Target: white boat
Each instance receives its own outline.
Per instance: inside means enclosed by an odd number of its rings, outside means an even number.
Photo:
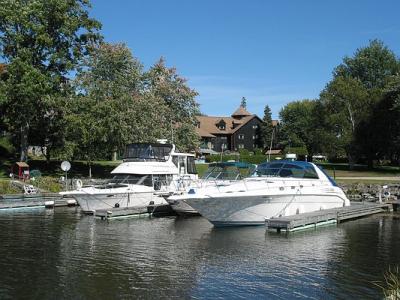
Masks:
[[[227,182],[216,182],[216,184],[209,184],[199,188],[192,188],[186,193],[182,195],[173,195],[167,200],[172,201],[183,201],[198,212],[215,226],[256,225],[265,224],[265,220],[270,218],[293,215],[308,212],[345,206],[349,207],[350,203],[343,191],[336,184],[324,171],[312,163],[296,161],[280,161],[278,162],[264,163],[258,166],[253,176],[242,180]]]
[[[207,170],[204,175],[202,179],[197,181],[193,181],[191,185],[188,189],[193,188],[205,187],[207,185],[218,185],[230,183],[230,182],[240,180],[251,175],[254,172],[256,165],[242,162],[229,161],[227,162],[220,162],[210,163]],[[199,212],[198,212],[184,201],[180,201],[172,197],[166,199],[172,208],[178,215],[182,215],[186,216],[191,215],[199,215]]]
[[[165,198],[178,191],[183,191],[192,181],[197,179],[197,174],[194,162],[195,158],[193,154],[175,152],[175,146],[172,144],[158,143],[136,143],[127,145],[124,157],[123,162],[110,173],[114,176],[105,184],[77,188],[76,190],[61,193],[61,194],[71,196],[78,202],[83,212],[91,214],[98,210],[116,208],[139,207],[146,207],[149,205],[168,205]]]

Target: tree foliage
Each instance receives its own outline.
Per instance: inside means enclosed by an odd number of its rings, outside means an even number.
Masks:
[[[187,85],[187,80],[178,75],[176,69],[166,67],[165,60],[162,58],[151,67],[149,71],[144,74],[145,92],[150,94],[157,98],[162,99],[164,102],[170,109],[172,113],[170,117],[173,123],[184,122],[191,122],[194,124],[196,120],[195,117],[199,112],[198,104],[195,99],[198,93]]]
[[[295,101],[288,104],[280,111],[280,116],[282,128],[280,129],[284,143],[293,147],[305,147],[311,156],[315,151],[314,126],[313,118],[316,101],[306,99],[299,101]]]
[[[386,84],[389,76],[396,74],[400,71],[400,65],[395,54],[384,45],[382,41],[378,40],[372,40],[367,47],[358,48],[353,57],[344,57],[342,64],[335,68],[334,73],[334,78],[341,77],[350,77],[358,80],[368,89],[382,89]]]
[[[133,97],[139,94],[142,74],[142,65],[137,59],[133,57],[129,49],[123,44],[114,44],[102,43],[92,48],[89,56],[84,60],[83,65],[79,70],[74,82],[78,95],[70,99],[68,107],[73,119],[84,118],[81,128],[77,129],[70,123],[71,140],[81,137],[79,147],[85,145],[78,153],[83,150],[90,151],[83,154],[90,161],[92,155],[103,153],[111,153],[123,148],[132,136],[131,122],[137,117],[130,114],[134,105]],[[86,134],[74,134],[75,130],[88,132]],[[89,138],[84,138],[88,134]]]
[[[187,80],[179,76],[175,68],[168,68],[165,64],[165,60],[162,58],[152,66],[144,75],[144,93],[151,99],[162,102],[154,107],[159,113],[163,120],[158,124],[165,129],[170,129],[171,135],[168,134],[165,136],[173,138],[173,142],[179,145],[181,150],[195,150],[199,144],[199,137],[195,131],[196,117],[199,113],[199,106],[195,99],[198,93],[187,85]],[[176,134],[173,134],[172,130],[176,130]]]
[[[35,129],[47,124],[48,115],[56,110],[59,103],[54,106],[54,101],[48,101],[49,97],[53,100],[58,99],[60,95],[65,95],[69,90],[66,83],[68,72],[74,70],[79,61],[87,54],[87,47],[99,39],[98,29],[100,29],[100,23],[88,16],[89,1],[83,0],[44,0],[28,1],[2,0],[0,14],[0,52],[7,65],[7,72],[8,76],[4,83],[4,100],[3,107],[9,131],[19,140],[21,151],[21,160],[26,160],[26,151],[29,141],[29,134],[35,134]],[[52,119],[53,124],[58,120]]]
[[[194,100],[195,92],[188,87],[183,79],[178,76],[175,69],[168,69],[161,60],[147,72],[143,72],[143,68],[139,60],[133,57],[130,50],[123,44],[113,44],[103,43],[93,49],[76,76],[75,87],[79,94],[71,99],[68,105],[70,113],[68,117],[69,129],[69,142],[71,153],[90,161],[97,157],[110,157],[111,153],[122,152],[126,144],[134,142],[154,142],[158,139],[165,138],[173,139],[182,149],[195,149],[198,139],[192,122],[197,104]]]
[[[400,64],[394,53],[389,50],[380,40],[374,40],[366,47],[357,49],[353,57],[345,57],[342,64],[335,68],[332,79],[321,93],[318,105],[318,109],[323,117],[315,124],[319,131],[319,135],[325,138],[320,141],[328,141],[329,149],[322,145],[319,146],[332,155],[339,156],[344,153],[348,158],[351,165],[357,160],[366,159],[372,167],[372,159],[379,157],[376,145],[371,141],[370,136],[377,128],[371,122],[376,119],[377,108],[382,100],[384,91],[391,77],[398,73]]]

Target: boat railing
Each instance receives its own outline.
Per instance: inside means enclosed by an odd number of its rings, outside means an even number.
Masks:
[[[190,187],[197,188],[214,187],[220,192],[227,193],[227,187],[234,184],[234,189],[232,189],[232,192],[236,192],[250,191],[248,190],[254,191],[268,189],[272,191],[281,192],[288,189],[296,192],[297,191],[305,187],[311,187],[315,186],[315,180],[311,179],[308,181],[301,181],[294,178],[290,180],[285,179],[275,176],[265,176],[261,177],[249,177],[239,180],[227,180],[203,179],[193,183]],[[263,187],[255,188],[252,182],[260,182],[260,181],[265,183],[261,186]]]

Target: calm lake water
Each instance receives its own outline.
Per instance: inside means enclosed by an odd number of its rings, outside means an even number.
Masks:
[[[180,218],[128,219],[104,221],[80,214],[79,208],[57,208],[53,210],[34,210],[0,212],[0,299],[146,299],[150,298],[209,299],[345,299],[352,298],[373,299],[382,298],[381,291],[370,282],[383,279],[383,271],[400,263],[400,215],[394,214],[378,215],[342,224],[288,235],[266,232],[264,227],[251,227],[216,229],[202,217]]]

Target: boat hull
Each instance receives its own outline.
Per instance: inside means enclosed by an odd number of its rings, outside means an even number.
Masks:
[[[71,195],[79,204],[83,212],[87,214],[93,214],[97,210],[102,210],[116,208],[141,207],[146,207],[150,205],[169,205],[161,195],[157,195],[151,192],[137,192],[135,193],[118,193],[110,194],[112,193],[98,194],[77,193]]]
[[[188,204],[185,201],[181,200],[171,200],[167,199],[167,201],[170,205],[172,209],[176,212],[176,214],[184,216],[189,216],[194,215],[192,216],[200,215],[199,212],[194,209]]]
[[[288,194],[286,195],[263,195],[220,197],[212,197],[192,198],[183,200],[189,205],[199,212],[202,216],[209,220],[215,227],[228,226],[264,225],[266,219],[277,217],[286,216],[326,209],[341,207],[349,205],[349,201],[340,194],[308,195],[298,195]]]

